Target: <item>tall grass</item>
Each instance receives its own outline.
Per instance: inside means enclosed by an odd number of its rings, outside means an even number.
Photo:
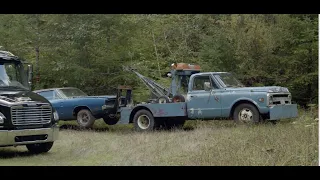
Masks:
[[[318,122],[314,120],[314,113],[302,111],[299,118],[291,120],[284,120],[275,125],[270,123],[257,125],[236,125],[231,121],[224,120],[216,121],[188,121],[185,125],[185,130],[159,131],[148,133],[140,133],[134,132],[131,125],[124,125],[106,126],[102,120],[98,120],[95,124],[94,130],[80,131],[69,129],[63,129],[66,127],[74,127],[74,122],[61,122],[62,128],[59,140],[55,142],[53,148],[49,153],[40,155],[31,155],[26,152],[26,147],[10,148],[0,148],[0,165],[135,165],[176,165],[191,166],[195,165],[232,166],[292,166],[296,165],[300,166],[314,166],[318,165]]]

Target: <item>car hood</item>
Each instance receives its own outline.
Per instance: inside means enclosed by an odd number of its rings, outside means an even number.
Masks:
[[[0,93],[0,105],[9,106],[16,104],[19,104],[24,102],[47,103],[51,104],[50,103],[47,99],[31,91],[5,91],[1,90]]]
[[[265,86],[263,87],[247,87],[231,88],[226,88],[226,90],[233,91],[242,91],[257,92],[261,92],[278,93],[289,93],[289,92],[288,88],[284,87],[276,86]]]
[[[114,95],[103,95],[99,96],[82,96],[72,97],[75,98],[79,98],[94,99],[98,99],[96,98],[105,99],[114,99],[117,97]]]

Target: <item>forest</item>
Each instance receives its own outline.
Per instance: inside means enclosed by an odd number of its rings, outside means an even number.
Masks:
[[[134,98],[139,101],[150,95],[143,84],[134,74],[123,70],[123,66],[136,67],[138,72],[167,86],[169,81],[162,76],[173,62],[180,62],[198,64],[202,67],[202,71],[226,71],[234,73],[239,80],[247,86],[281,86],[288,87],[295,102],[302,106],[318,103],[318,15],[314,14],[1,14],[0,19],[0,49],[9,51],[25,60],[34,64],[34,76],[33,89],[38,89],[56,87],[78,87],[90,95],[115,94],[118,85],[129,85],[134,87]]]

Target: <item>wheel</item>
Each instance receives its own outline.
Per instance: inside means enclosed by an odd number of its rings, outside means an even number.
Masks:
[[[155,120],[152,114],[147,110],[141,109],[143,110],[139,110],[134,116],[133,121],[135,130],[138,131],[142,132],[143,131],[150,131],[155,130],[158,126],[158,125]]]
[[[88,128],[92,127],[95,121],[95,118],[90,111],[86,109],[84,109],[80,110],[77,114],[77,121],[80,126],[80,127],[84,128]]]
[[[256,107],[254,105],[246,103],[245,103],[238,105],[235,109],[233,114],[233,118],[235,122],[248,123],[255,123],[259,122],[260,118],[260,114]]]
[[[45,153],[49,151],[52,147],[54,142],[48,142],[44,143],[30,144],[28,144],[26,146],[27,148],[31,153],[36,154]]]
[[[166,96],[162,96],[158,98],[157,98],[156,102],[160,104],[166,103],[170,103],[170,101],[168,97]]]
[[[107,116],[103,118],[104,122],[108,125],[115,125],[118,121],[119,119],[115,116],[113,117]]]
[[[184,96],[178,94],[178,95],[173,96],[172,101],[173,102],[185,102],[185,100]]]
[[[165,120],[165,128],[169,130],[170,129],[174,129],[174,128],[178,129],[182,129],[184,125],[185,121],[185,119],[177,118],[169,118]]]

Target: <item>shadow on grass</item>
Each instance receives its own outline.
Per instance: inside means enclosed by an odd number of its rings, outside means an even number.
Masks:
[[[84,128],[79,127],[81,126],[68,124],[62,124],[64,125],[60,125],[60,131],[67,130],[84,131],[91,132],[89,131],[100,132],[112,132],[117,133],[119,132],[124,133],[135,132],[135,131],[133,127],[129,127],[115,126],[111,128],[112,127],[102,127]],[[190,126],[186,126],[179,130],[188,131],[190,131],[195,129],[194,127]],[[159,128],[161,129],[156,130],[160,132],[165,131],[171,131],[172,129]]]
[[[60,131],[67,130],[85,131],[92,131],[101,132],[110,131],[110,128],[108,127],[100,127],[86,128],[82,128],[79,126],[78,125],[64,124],[65,125],[60,125]]]
[[[3,150],[1,146],[0,155],[0,159],[16,158],[17,157],[27,157],[34,156],[36,155],[32,153],[26,150],[27,151],[15,151],[11,149],[7,149],[7,151],[4,147]]]

